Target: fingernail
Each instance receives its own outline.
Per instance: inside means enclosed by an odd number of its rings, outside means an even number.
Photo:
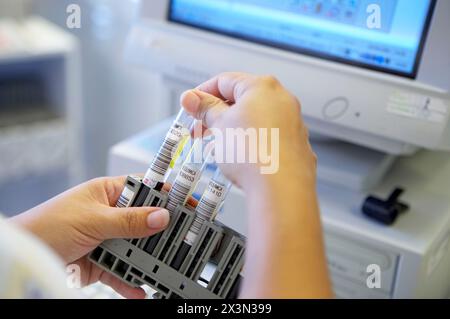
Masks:
[[[181,104],[185,107],[189,109],[194,109],[198,107],[201,101],[200,100],[199,96],[192,91],[187,91],[182,95],[181,100]]]
[[[166,209],[162,209],[157,211],[153,212],[148,216],[147,221],[148,226],[153,229],[160,229],[166,227],[169,222],[170,216],[169,217],[169,213]]]

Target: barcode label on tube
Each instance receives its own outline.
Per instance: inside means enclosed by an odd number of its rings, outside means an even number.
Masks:
[[[224,191],[225,187],[221,184],[211,180],[208,186],[200,200],[196,208],[196,215],[194,220],[184,241],[188,244],[192,246],[204,223],[205,222],[210,220],[214,212],[218,206],[221,202],[224,195]]]
[[[170,211],[174,211],[178,205],[183,203],[186,197],[187,197],[190,190],[190,187],[186,187],[185,185],[175,183],[172,187],[172,188],[169,194],[169,197],[167,205],[167,209]]]
[[[187,165],[183,165],[180,171],[177,176],[170,192],[168,201],[167,208],[171,211],[175,210],[178,205],[184,203],[196,179],[198,171],[192,168]]]
[[[172,159],[183,136],[183,128],[180,124],[175,124],[170,130],[167,135],[163,143],[151,165],[149,171],[144,178],[144,184],[151,187],[154,184],[158,182],[162,182],[166,173],[171,163]]]
[[[129,207],[131,201],[134,195],[134,192],[129,189],[125,187],[120,196],[116,204],[116,207],[122,208],[127,207]]]

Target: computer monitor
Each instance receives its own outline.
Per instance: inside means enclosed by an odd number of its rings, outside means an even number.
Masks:
[[[450,150],[450,18],[450,1],[442,0],[158,0],[142,2],[142,17],[130,34],[126,56],[131,60],[145,65],[169,77],[194,85],[220,72],[227,71],[242,71],[260,74],[274,74],[301,100],[303,113],[311,131],[327,136],[391,154],[409,154],[419,149]]]

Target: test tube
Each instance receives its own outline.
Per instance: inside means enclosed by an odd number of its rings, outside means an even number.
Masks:
[[[154,158],[144,177],[143,182],[148,188],[144,188],[137,196],[134,202],[134,206],[142,206],[144,203],[150,189],[161,190],[166,180],[167,173],[172,162],[176,160],[177,149],[182,145],[183,138],[189,138],[189,132],[192,126],[194,119],[185,112],[184,109],[181,109],[166,135],[166,136],[157,154]],[[136,195],[134,190],[130,190],[126,185],[115,207],[127,207],[131,205],[131,199]]]
[[[196,139],[180,169],[175,179],[168,196],[168,201],[166,207],[171,215],[173,214],[176,208],[180,205],[185,205],[193,190],[196,186],[207,163],[210,158],[210,153],[212,149],[211,144],[206,144],[209,142],[204,139]],[[149,240],[146,246],[147,251],[152,252],[162,236],[162,232],[152,236]],[[204,146],[207,156],[204,161],[203,158],[197,159],[196,156],[200,150],[202,155]]]
[[[177,149],[179,146],[181,141],[188,135],[194,120],[191,116],[182,109],[181,109],[168,132],[157,154],[153,160],[143,179],[143,183],[150,188],[160,190],[165,182],[167,173]]]
[[[208,221],[213,221],[221,208],[232,184],[223,174],[219,169],[216,170],[213,176],[210,180],[206,189],[202,195],[195,210],[196,215],[190,228],[171,265],[174,269],[179,270],[190,249],[194,243],[204,223]]]
[[[174,212],[175,210],[180,204],[185,205],[194,188],[195,188],[208,161],[211,149],[211,145],[206,139],[196,139],[180,169],[175,179],[168,196],[168,201],[166,207],[170,213]],[[206,159],[200,158],[196,158],[198,154],[202,155],[204,148],[207,155]]]

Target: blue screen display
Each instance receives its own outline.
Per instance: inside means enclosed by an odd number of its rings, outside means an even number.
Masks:
[[[434,5],[434,0],[171,0],[169,20],[180,23],[295,52],[410,77],[415,77]]]

